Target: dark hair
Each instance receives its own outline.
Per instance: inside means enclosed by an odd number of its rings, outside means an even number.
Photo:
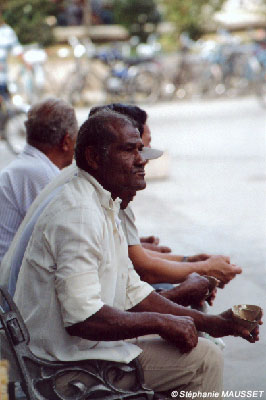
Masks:
[[[62,100],[54,98],[49,98],[33,105],[28,112],[27,119],[25,122],[27,138],[27,142],[32,145],[38,147],[38,144],[58,145],[67,133],[73,138],[74,138],[78,130],[78,125],[74,109],[71,105]]]
[[[90,111],[89,116],[93,115],[104,109],[109,109],[115,111],[119,113],[127,116],[132,119],[137,123],[137,127],[140,133],[140,136],[142,136],[145,124],[147,119],[147,115],[146,111],[137,106],[124,104],[120,103],[113,103],[102,106],[93,107]]]
[[[76,143],[75,152],[76,165],[83,170],[88,171],[88,167],[85,154],[86,146],[92,146],[97,148],[100,156],[105,156],[109,145],[117,140],[116,132],[118,126],[124,126],[130,124],[136,127],[136,123],[126,116],[106,108],[101,108],[98,112],[89,117],[82,125],[79,130]]]

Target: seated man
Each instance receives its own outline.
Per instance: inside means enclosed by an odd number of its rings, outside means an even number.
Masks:
[[[239,335],[251,342],[258,341],[258,327],[250,336],[249,332],[232,321],[230,310],[218,315],[207,315],[175,304],[154,292],[150,285],[141,281],[128,258],[128,248],[118,215],[120,202],[127,192],[145,189],[144,168],[146,160],[140,155],[143,146],[139,133],[131,119],[111,111],[103,111],[88,119],[80,128],[75,152],[78,172],[53,199],[45,209],[36,224],[25,254],[19,275],[15,295],[15,299],[31,335],[30,349],[38,356],[51,360],[72,360],[97,359],[110,360],[127,363],[137,357],[142,365],[146,384],[157,392],[168,392],[180,388],[196,391],[220,392],[222,387],[222,358],[220,350],[212,342],[197,337],[197,330],[204,331],[216,337],[227,335]],[[159,334],[155,339],[138,339],[136,344],[124,340],[148,334]],[[67,393],[67,381],[60,390]]]
[[[196,272],[202,275],[208,275],[213,276],[220,280],[222,285],[228,283],[238,274],[242,272],[241,268],[230,263],[229,257],[221,256],[213,256],[206,254],[200,254],[188,257],[181,256],[173,254],[165,254],[165,252],[151,251],[144,246],[146,245],[140,241],[135,222],[135,218],[132,209],[128,204],[136,194],[134,193],[122,202],[121,206],[121,210],[119,214],[128,243],[129,256],[136,270],[143,280],[151,284],[166,283],[177,283],[181,282],[187,277],[189,273]],[[136,121],[141,135],[144,146],[150,147],[151,141],[151,133],[147,121],[147,113],[142,109],[136,106],[126,105],[118,103],[114,103],[108,105],[91,108],[90,115],[93,115],[103,109],[111,109],[127,116]],[[151,248],[156,251],[156,245]],[[172,294],[175,295],[175,289]]]
[[[59,173],[61,169],[71,164],[73,158],[75,141],[78,129],[78,125],[73,107],[61,100],[57,99],[48,99],[32,106],[28,113],[27,119],[25,123],[26,127],[27,143],[23,152],[5,168],[0,173],[0,262],[8,249],[11,242],[30,205],[41,190]]]

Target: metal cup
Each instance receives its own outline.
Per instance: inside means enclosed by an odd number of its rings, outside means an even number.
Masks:
[[[262,311],[261,307],[254,305],[247,305],[244,304],[240,305],[236,305],[232,307],[232,316],[233,320],[241,325],[247,329],[248,329],[250,333],[258,324],[262,316]]]

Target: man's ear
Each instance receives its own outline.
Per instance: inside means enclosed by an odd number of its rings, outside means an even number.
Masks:
[[[73,145],[73,140],[68,133],[67,134],[66,133],[62,139],[61,146],[61,147],[64,152],[68,152]]]
[[[85,156],[88,166],[93,170],[98,170],[99,166],[99,154],[95,147],[93,146],[87,146],[85,150]]]

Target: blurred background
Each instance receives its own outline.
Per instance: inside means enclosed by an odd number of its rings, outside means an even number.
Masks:
[[[1,0],[2,13],[5,21],[15,30],[23,47],[24,62],[11,55],[9,59],[9,90],[13,106],[24,110],[36,101],[48,96],[61,97],[74,105],[80,124],[86,119],[91,106],[112,102],[122,102],[138,104],[148,112],[152,136],[152,145],[166,151],[161,159],[150,162],[147,168],[147,189],[136,196],[133,204],[140,235],[156,235],[176,253],[188,255],[204,252],[229,255],[232,261],[242,266],[244,272],[218,293],[213,312],[220,312],[236,304],[257,304],[265,308],[266,172],[265,166],[266,48],[266,0],[22,0]],[[262,399],[266,400],[266,328],[262,325],[260,342],[252,346],[239,338],[225,338],[225,390],[264,390]],[[0,169],[7,165],[21,148],[25,140],[20,120],[15,119],[4,135],[12,145],[7,149],[6,140],[0,141]]]
[[[216,98],[255,95],[263,106],[266,101],[266,85],[265,81],[266,59],[266,2],[262,0],[200,0],[196,2],[189,0],[69,0],[1,0],[1,6],[5,22],[14,28],[23,47],[24,64],[18,64],[16,58],[11,63],[9,79],[9,89],[16,103],[25,102],[31,103],[43,96],[52,95],[63,97],[76,106],[88,106],[92,104],[114,101],[122,101],[140,103],[154,103],[160,101],[177,101],[194,98]]]

